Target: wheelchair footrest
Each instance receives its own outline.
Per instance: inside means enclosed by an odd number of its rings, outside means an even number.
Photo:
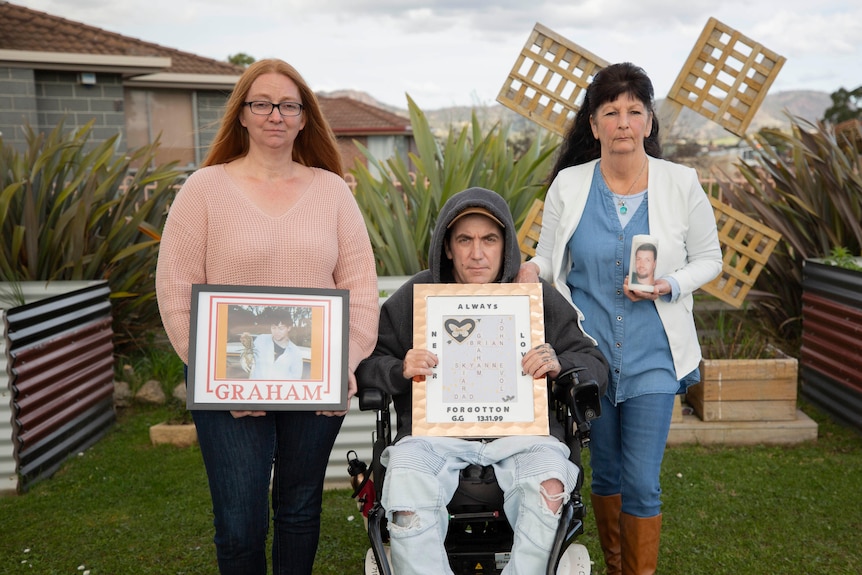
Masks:
[[[501,518],[501,513],[498,511],[488,511],[486,512],[478,512],[468,513],[470,512],[449,514],[449,521],[461,521],[484,520],[495,520]]]

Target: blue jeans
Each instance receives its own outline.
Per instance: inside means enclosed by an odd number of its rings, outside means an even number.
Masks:
[[[489,442],[474,441],[445,437],[407,437],[385,449],[380,460],[387,468],[381,503],[386,510],[389,527],[393,571],[397,574],[406,573],[413,575],[443,575],[452,573],[444,546],[448,525],[447,505],[458,487],[460,470],[471,464],[493,465],[499,486],[504,491],[504,510],[514,530],[514,540],[510,560],[502,572],[507,575],[532,575],[545,572],[561,512],[550,512],[539,484],[550,479],[557,479],[564,485],[564,492],[558,498],[562,506],[577,481],[578,469],[568,458],[569,448],[553,437],[516,436],[500,438]],[[400,520],[394,516],[398,512],[414,513],[408,519]]]
[[[675,396],[671,394],[647,394],[628,399],[615,405],[604,395],[601,399],[602,415],[591,424],[590,463],[592,471],[592,493],[602,496],[622,494],[622,512],[639,517],[652,517],[660,513],[661,503],[660,475],[661,465],[669,431]]]
[[[331,450],[344,417],[327,417],[308,411],[270,412],[265,416],[234,418],[229,412],[194,410],[193,414],[201,450],[207,473],[213,505],[216,547],[219,571],[223,575],[263,575],[267,573],[266,542],[269,523],[270,482],[272,478],[272,514],[274,529],[272,557],[274,575],[311,575],[318,544],[324,475]]]

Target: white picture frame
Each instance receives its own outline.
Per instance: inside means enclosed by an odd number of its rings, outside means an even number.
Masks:
[[[534,379],[522,371],[521,361],[525,353],[545,340],[541,284],[506,284],[418,284],[414,286],[414,347],[428,349],[437,355],[439,360],[432,376],[414,379],[412,430],[414,435],[486,438],[514,435],[549,435],[547,382],[545,378]]]

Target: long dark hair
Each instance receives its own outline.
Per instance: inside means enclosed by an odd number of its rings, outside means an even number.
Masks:
[[[661,158],[662,154],[659,138],[659,126],[655,111],[653,86],[644,69],[627,62],[609,65],[597,73],[587,89],[584,101],[564,139],[549,181],[552,181],[561,170],[571,166],[582,164],[600,157],[601,151],[601,144],[593,135],[589,120],[603,104],[614,101],[623,94],[627,94],[643,103],[652,118],[652,127],[650,136],[644,139],[644,147],[647,154],[656,158]]]

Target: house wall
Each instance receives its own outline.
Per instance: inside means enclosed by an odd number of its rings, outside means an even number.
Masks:
[[[399,135],[374,135],[370,136],[341,136],[337,138],[339,147],[347,174],[354,168],[357,158],[362,165],[367,167],[374,177],[380,177],[377,168],[369,163],[367,159],[357,146],[357,142],[366,147],[371,154],[382,162],[386,161],[395,156],[400,157],[411,170],[415,168],[409,159],[408,152],[415,152],[411,138]]]
[[[74,72],[33,70],[18,68],[0,68],[0,132],[5,143],[22,152],[26,147],[24,125],[40,131],[50,131],[63,119],[68,129],[77,129],[94,119],[91,137],[94,142],[102,141],[119,133],[121,142],[125,142],[125,126],[122,79],[119,75],[96,74],[96,85],[84,85],[79,82],[79,75]]]
[[[198,165],[204,159],[216,133],[229,92],[215,90],[201,91],[125,89],[120,74],[96,74],[96,85],[81,85],[77,72],[45,71],[20,68],[0,67],[0,135],[5,143],[22,153],[26,148],[25,125],[40,131],[50,131],[63,119],[67,129],[77,129],[94,119],[91,138],[94,145],[119,133],[118,147],[122,150],[134,149],[153,141],[159,133],[163,133],[158,162],[179,161],[181,166]],[[178,99],[184,101],[182,121],[178,121],[175,103]]]
[[[200,165],[205,158],[217,132],[229,93],[216,91],[195,91],[172,89],[152,89],[128,88],[125,92],[125,114],[129,149],[138,148],[153,142],[158,136],[160,144],[156,157],[156,163],[178,162],[180,167],[190,169]]]
[[[367,166],[368,162],[355,143],[358,142],[364,146],[368,147],[368,138],[363,136],[356,136],[354,137],[337,137],[338,146],[342,157],[343,165],[345,172],[349,172],[354,167],[357,158],[362,165]]]
[[[158,139],[159,145],[155,157],[155,163],[160,164],[176,161],[181,166],[195,165],[194,145],[193,94],[182,90],[148,90],[132,88],[125,90],[125,122],[127,134],[127,149],[137,149],[150,144]]]
[[[385,162],[391,158],[398,156],[407,164],[408,160],[407,155],[407,147],[408,145],[404,136],[386,135],[368,138],[367,147],[372,156]],[[377,169],[372,167],[370,171],[373,176],[380,177]]]
[[[70,128],[80,128],[91,121],[95,121],[90,135],[94,143],[103,141],[119,133],[121,146],[125,143],[125,117],[124,112],[122,78],[114,74],[96,74],[96,85],[86,85],[79,83],[79,73],[60,71],[35,71],[34,76],[36,92],[37,118],[39,130],[50,131],[61,121],[65,120],[65,127]]]
[[[196,150],[198,166],[204,160],[220,126],[220,121],[224,111],[224,107],[230,94],[228,91],[221,92],[217,91],[199,91],[196,98],[197,130]]]
[[[119,133],[118,151],[136,149],[153,141],[161,133],[157,163],[176,161],[183,168],[192,168],[200,165],[205,158],[217,132],[229,92],[217,90],[198,91],[155,88],[124,88],[121,74],[98,73],[94,85],[83,85],[77,72],[35,70],[20,68],[0,67],[0,135],[5,143],[22,153],[26,148],[25,124],[39,131],[50,131],[63,119],[68,130],[77,129],[94,119],[90,142],[93,146]],[[366,146],[375,156],[384,160],[396,154],[402,156],[405,162],[412,143],[404,136],[382,135],[378,136],[344,136],[337,139],[347,173],[358,159],[365,166],[368,162],[354,143],[354,139]]]
[[[36,93],[33,70],[16,68],[0,67],[0,136],[3,140],[4,144],[13,146],[16,150],[23,150],[25,146],[23,125],[37,126],[37,120]]]

